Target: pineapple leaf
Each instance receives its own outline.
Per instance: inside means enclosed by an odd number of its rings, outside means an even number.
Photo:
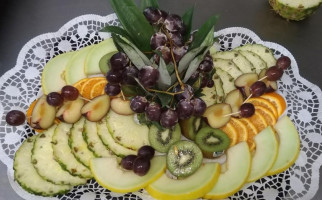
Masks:
[[[130,36],[124,29],[118,26],[112,26],[108,25],[106,26],[99,31],[102,32],[107,32],[117,34],[131,41],[132,41],[131,37]]]
[[[184,15],[182,17],[183,22],[186,28],[186,29],[185,33],[183,37],[184,37],[184,41],[187,41],[189,39],[192,27],[192,23],[194,10],[194,7],[193,7],[189,9],[184,13]]]
[[[158,97],[160,101],[162,107],[164,107],[168,106],[171,101],[173,97],[172,95],[161,93],[156,93],[156,94]]]
[[[158,8],[159,7],[158,2],[157,0],[141,0],[141,9],[143,10],[147,8],[148,7]]]
[[[161,90],[166,90],[171,84],[171,77],[167,69],[167,66],[164,61],[163,58],[160,58],[159,69],[158,67],[159,74],[159,78],[157,82],[158,86]]]
[[[198,47],[187,52],[182,58],[179,62],[178,69],[178,71],[180,74],[186,70],[189,65],[190,62],[199,54],[206,48],[202,46],[200,47]]]
[[[123,91],[124,96],[129,97],[133,97],[137,95],[145,95],[145,91],[140,88],[140,87],[133,85],[128,85],[122,84],[121,87],[122,93]]]

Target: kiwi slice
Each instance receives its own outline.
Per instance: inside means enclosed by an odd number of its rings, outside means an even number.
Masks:
[[[195,143],[191,141],[183,140],[184,141],[179,141],[173,144],[170,148],[167,155],[167,167],[170,172],[175,176],[179,178],[184,177],[186,177],[192,174],[200,167],[202,163],[203,157],[202,153],[200,149]]]
[[[151,126],[149,132],[149,140],[150,144],[156,151],[164,153],[168,152],[168,150],[172,144],[180,140],[181,136],[181,132],[180,127],[177,123],[177,125],[170,129],[166,129],[162,130],[159,129],[154,125]]]
[[[111,52],[107,54],[106,54],[100,59],[99,63],[99,67],[102,73],[106,75],[108,71],[109,71],[111,67],[110,66],[110,58],[116,53],[118,52]]]
[[[214,158],[214,156],[213,156],[215,152],[221,152],[229,147],[230,143],[230,140],[226,133],[225,133],[219,129],[215,129],[210,127],[206,127],[199,130],[196,136],[195,141],[201,150],[205,158]]]
[[[194,116],[184,120],[180,120],[179,122],[181,129],[182,133],[186,138],[191,140],[195,140],[195,137],[197,133],[201,128],[205,126],[206,122],[199,117],[194,117]]]

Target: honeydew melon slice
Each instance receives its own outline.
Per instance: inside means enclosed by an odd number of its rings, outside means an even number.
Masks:
[[[221,199],[226,198],[230,196],[239,191],[246,181],[249,175],[251,167],[251,160],[252,160],[249,148],[246,142],[241,142],[234,146],[230,147],[227,151],[227,158],[226,162],[223,167],[227,170],[221,173],[217,182],[213,188],[203,198],[210,199]]]
[[[263,177],[270,169],[273,165],[277,157],[278,153],[278,142],[275,133],[271,127],[272,126],[268,126],[268,127],[255,136],[254,139],[256,146],[255,154],[253,156],[251,170],[250,174],[248,178],[247,182],[252,182],[257,180]]]
[[[14,177],[21,187],[27,191],[34,194],[44,196],[53,196],[59,194],[63,194],[67,192],[72,188],[68,185],[57,185],[47,181],[40,176],[37,172],[33,165],[31,160],[32,150],[36,136],[36,135],[31,137],[24,141],[17,151],[15,155],[13,169],[14,167]]]
[[[252,72],[254,67],[250,61],[245,57],[237,51],[233,51],[235,50],[231,51],[217,52],[211,56],[214,58],[218,58],[231,60],[232,62],[236,64],[236,65],[239,69],[241,71],[244,73],[248,73]]]
[[[66,52],[68,53],[61,54],[51,59],[45,66],[42,73],[41,82],[42,89],[44,94],[46,94],[46,95],[51,92],[58,92],[60,91],[62,87],[66,85],[65,78],[65,70],[68,63],[75,53],[76,52]]]
[[[96,158],[92,159],[90,163],[90,167],[96,181],[102,186],[114,192],[122,193],[133,192],[145,187],[152,182],[159,178],[164,172],[166,168],[166,158],[163,156],[154,156],[151,160],[151,164],[148,173],[143,176],[140,176],[131,171],[123,169],[118,163],[116,158]]]
[[[207,192],[211,190],[216,183],[220,174],[220,164],[216,163],[204,163],[195,173],[183,179],[177,179],[177,180],[169,178],[165,173],[158,179],[154,182],[146,187],[146,189],[151,196],[157,199],[177,200],[186,199],[195,199],[204,196]]]
[[[244,56],[252,63],[254,67],[254,71],[252,72],[256,72],[258,74],[260,73],[262,69],[266,69],[267,67],[266,62],[258,55],[250,51],[246,50],[240,50],[239,52]]]
[[[114,45],[112,38],[109,38],[94,46],[96,47],[91,49],[86,58],[85,61],[84,71],[87,76],[91,75],[100,74],[101,74],[100,65],[100,60],[106,55],[112,52],[117,52],[117,50],[115,46]]]
[[[65,80],[67,85],[72,85],[78,81],[87,77],[86,76],[84,69],[85,64],[85,60],[88,54],[93,47],[94,49],[94,45],[92,45],[81,49],[74,54],[67,64],[65,71]]]
[[[239,76],[243,74],[243,72],[239,69],[235,63],[230,60],[227,59],[215,58],[214,55],[217,55],[215,54],[211,56],[213,56],[213,62],[214,66],[216,69],[218,68],[226,72],[235,79],[239,77]]]
[[[278,120],[274,127],[278,135],[279,139],[279,149],[277,158],[273,166],[269,171],[267,174],[269,175],[273,175],[282,172],[287,169],[292,165],[293,165],[296,160],[298,157],[300,150],[300,140],[299,135],[294,124],[293,123],[286,115]]]

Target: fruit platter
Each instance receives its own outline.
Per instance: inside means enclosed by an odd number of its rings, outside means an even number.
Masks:
[[[79,17],[65,24],[58,32],[40,36],[26,44],[19,55],[17,66],[3,76],[0,83],[4,88],[1,95],[1,136],[2,141],[1,160],[7,165],[9,181],[16,192],[25,199],[110,199],[114,198],[131,199],[252,199],[264,198],[285,199],[309,198],[305,186],[319,172],[313,168],[322,164],[317,161],[319,146],[314,143],[321,138],[321,94],[321,90],[300,77],[295,59],[287,49],[275,43],[262,41],[256,34],[247,29],[238,27],[216,30],[215,25],[219,18],[213,15],[193,32],[192,27],[194,8],[189,9],[181,16],[161,9],[156,0],[141,1],[141,9],[131,0],[110,0],[116,14],[106,16],[88,15]]]

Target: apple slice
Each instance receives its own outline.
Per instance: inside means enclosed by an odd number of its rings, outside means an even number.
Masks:
[[[258,75],[255,73],[247,73],[240,75],[235,81],[234,83],[237,89],[239,89],[245,98],[247,98],[250,94],[250,86],[255,82],[258,80]]]
[[[72,124],[78,121],[82,115],[81,113],[81,109],[83,106],[85,102],[83,99],[79,98],[75,99],[77,100],[71,101],[65,101],[61,107],[59,109],[56,114],[56,117],[60,120],[66,123]]]
[[[231,106],[229,104],[222,103],[218,104],[215,104],[207,108],[203,116],[204,117],[206,117],[209,125],[213,128],[219,128],[223,126],[228,123],[231,117],[231,116],[227,114],[231,114],[232,112]]]
[[[276,91],[278,88],[277,82],[275,81],[270,81],[266,79],[268,78],[266,78],[262,80],[266,85],[266,90],[265,92],[267,93]],[[260,79],[266,76],[267,69],[263,69],[259,74],[259,79]]]
[[[154,182],[145,188],[150,195],[154,198],[159,199],[175,200],[186,199],[196,199],[204,195],[213,188],[217,181],[220,173],[220,163],[204,163],[195,173],[183,179],[177,179],[177,180],[169,178],[168,175],[164,174],[158,179]]]
[[[248,146],[246,142],[241,142],[227,150],[227,158],[226,162],[222,168],[226,168],[226,170],[220,174],[219,178],[217,182],[213,188],[203,198],[210,199],[221,199],[226,198],[230,196],[239,191],[246,181],[248,177],[251,167],[251,155]]]
[[[81,112],[82,115],[86,117],[86,119],[90,121],[95,122],[99,121],[106,115],[110,108],[110,99],[108,95],[101,95],[96,97],[82,107]]]
[[[232,109],[232,112],[235,113],[239,111],[240,107],[243,103],[244,99],[243,100],[243,96],[239,89],[235,89],[228,93],[225,99],[225,103],[230,105]],[[238,117],[239,117],[239,114],[235,114],[231,116]]]
[[[97,158],[91,159],[90,166],[91,171],[96,181],[103,187],[108,189],[113,192],[124,193],[133,192],[145,187],[160,177],[164,172],[166,168],[166,158],[163,156],[154,156],[151,160],[151,166],[147,174],[143,176],[136,175],[133,171],[126,170],[121,167],[118,163],[116,158],[112,157],[113,158]]]
[[[30,123],[30,126],[36,129],[46,129],[48,128],[54,123],[56,111],[55,107],[48,104],[46,99],[46,95],[44,95],[38,99],[32,111]]]
[[[269,171],[267,174],[269,175],[273,175],[282,172],[287,169],[292,165],[293,165],[296,160],[298,157],[300,150],[300,140],[299,135],[292,121],[287,116],[283,116],[283,117],[279,119],[274,128],[278,134],[279,140],[279,150],[277,158],[273,166]]]
[[[247,182],[253,182],[263,177],[270,169],[273,165],[277,157],[278,153],[278,142],[274,132],[271,126],[268,126],[268,127],[255,136],[254,139],[256,146],[255,154],[253,155],[251,171],[249,176]]]
[[[130,115],[134,114],[134,113],[130,107],[130,101],[128,100],[124,100],[120,97],[116,97],[118,98],[113,98],[111,101],[111,109],[116,113],[122,115]]]

